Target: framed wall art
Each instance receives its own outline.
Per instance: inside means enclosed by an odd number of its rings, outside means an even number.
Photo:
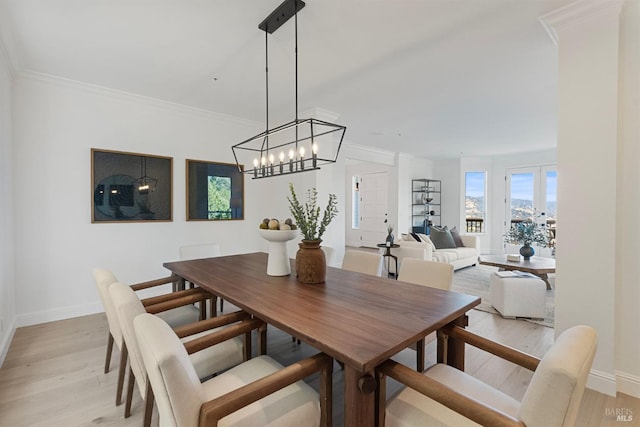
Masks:
[[[244,220],[244,174],[239,170],[236,164],[212,162],[186,159],[186,168],[187,220],[191,221],[198,220],[204,221],[219,220]]]
[[[91,148],[92,223],[103,222],[129,222],[172,221],[172,158],[152,155],[105,150]]]

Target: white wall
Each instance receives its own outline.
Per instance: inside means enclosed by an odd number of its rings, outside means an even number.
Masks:
[[[625,341],[633,342],[630,357],[635,361],[639,360],[636,313],[625,320],[631,324],[623,330],[616,330],[616,295],[629,291],[638,295],[628,287],[637,287],[637,275],[633,285],[630,280],[622,281],[623,272],[619,249],[630,250],[637,254],[637,240],[634,246],[625,239],[617,222],[622,213],[637,215],[637,211],[631,209],[638,206],[638,197],[626,203],[627,195],[618,194],[620,175],[631,176],[617,170],[618,160],[624,149],[638,143],[637,139],[618,144],[619,96],[625,92],[624,82],[619,82],[619,18],[620,2],[605,3],[591,0],[573,4],[545,18],[559,34],[558,181],[558,225],[557,252],[556,334],[576,324],[592,325],[598,331],[598,348],[589,381],[589,387],[612,395],[616,394],[616,356]]]
[[[442,202],[441,209],[441,224],[451,229],[455,226],[461,234],[465,232],[465,223],[460,223],[460,214],[462,207],[462,198],[460,188],[461,163],[459,159],[450,159],[448,160],[438,160],[434,162],[434,179],[442,180],[441,191],[442,191],[441,198]]]
[[[640,143],[640,2],[631,1],[625,4],[621,20],[620,64],[619,117],[619,145],[617,163],[617,181],[618,185],[617,212],[616,270],[617,274],[615,315],[616,343],[615,362],[618,391],[640,398],[640,331],[636,321],[640,296],[640,266],[637,247],[640,240],[640,227],[638,227],[638,213],[640,209]]]
[[[245,221],[185,222],[185,158],[233,162],[231,145],[258,132],[261,125],[170,104],[41,76],[28,75],[15,80],[14,131],[14,155],[15,213],[14,223],[15,237],[16,312],[19,326],[102,311],[90,270],[98,265],[113,270],[122,281],[129,282],[146,280],[168,274],[161,262],[178,259],[178,246],[213,241],[220,243],[223,254],[265,250],[268,244],[256,233],[262,217],[289,217],[286,197],[288,180],[284,178],[264,180],[245,179]],[[90,147],[161,155],[173,157],[173,223],[91,224]],[[305,173],[291,178],[301,190],[305,184]]]
[[[12,172],[13,168],[12,157],[12,74],[0,44],[0,201],[0,320],[0,365],[2,365],[15,330],[15,317],[14,288],[15,278],[13,245],[14,241],[13,226],[13,187]]]
[[[241,221],[185,221],[185,162],[186,158],[233,163],[231,145],[261,131],[263,125],[199,110],[50,77],[28,74],[16,80],[14,113],[15,133],[14,170],[15,200],[16,313],[19,326],[103,311],[91,275],[91,269],[98,266],[113,270],[120,280],[129,283],[160,277],[168,273],[162,266],[162,262],[178,259],[180,246],[214,241],[220,243],[222,255],[268,250],[268,243],[259,237],[258,228],[262,218],[286,218],[291,216],[287,200],[289,182],[293,182],[299,196],[312,186],[319,189],[321,207],[325,206],[329,191],[337,188],[340,214],[328,228],[324,241],[331,245],[344,246],[343,226],[344,216],[343,172],[340,165],[323,166],[321,171],[257,180],[245,175],[245,219]],[[161,223],[91,223],[90,152],[91,147],[173,157],[173,221]],[[293,241],[288,245],[290,257],[294,257],[298,242]]]

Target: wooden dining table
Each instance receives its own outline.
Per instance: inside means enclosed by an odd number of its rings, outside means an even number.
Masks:
[[[375,426],[375,367],[432,332],[449,324],[466,325],[466,312],[481,302],[478,297],[426,287],[330,267],[327,268],[326,283],[310,285],[297,282],[294,265],[290,276],[270,276],[266,274],[267,253],[252,253],[212,258],[164,263],[164,267],[176,275],[205,289],[264,321],[329,355],[344,365],[344,426]],[[438,360],[464,370],[464,344],[449,338],[445,344],[438,344]]]

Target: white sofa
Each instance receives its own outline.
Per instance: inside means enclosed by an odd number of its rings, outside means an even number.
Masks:
[[[424,241],[418,242],[410,235],[402,235],[400,240],[393,242],[401,246],[390,250],[392,254],[398,257],[398,268],[399,270],[404,258],[415,258],[452,264],[455,270],[477,264],[480,251],[480,240],[478,236],[468,235],[459,235],[465,247],[461,247],[442,249],[437,249],[426,235],[419,235]],[[395,268],[394,263],[390,263],[390,272],[395,274]]]

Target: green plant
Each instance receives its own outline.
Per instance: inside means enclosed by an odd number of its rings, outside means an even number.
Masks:
[[[539,225],[539,219],[541,215],[538,215],[534,213],[533,218],[514,224],[504,235],[505,241],[508,243],[521,244],[529,244],[536,243],[542,245],[548,245],[549,241],[546,231],[543,227]]]
[[[329,198],[328,203],[321,217],[320,215],[321,211],[317,204],[318,193],[315,187],[311,189],[307,190],[307,201],[302,205],[298,199],[292,183],[289,183],[291,197],[287,197],[290,207],[290,211],[303,235],[304,240],[320,240],[331,220],[336,217],[338,212],[337,207],[337,198],[335,194],[329,194]]]

